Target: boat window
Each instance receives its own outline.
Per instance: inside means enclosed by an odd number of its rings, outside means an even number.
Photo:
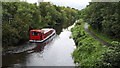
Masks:
[[[39,32],[32,32],[32,35],[37,35],[35,36],[39,35]]]

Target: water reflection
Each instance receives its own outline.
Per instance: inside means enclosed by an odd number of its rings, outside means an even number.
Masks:
[[[55,26],[54,29],[56,30],[56,34],[59,35],[62,31],[62,26]]]
[[[25,56],[26,58],[27,53],[23,52],[25,53],[12,54],[7,54],[2,56],[3,61],[2,59],[2,64],[3,68],[5,66],[12,66],[12,64],[14,64],[23,63],[25,60]]]

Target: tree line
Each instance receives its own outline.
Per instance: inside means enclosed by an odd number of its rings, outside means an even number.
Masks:
[[[119,14],[120,8],[120,2],[100,2],[102,3],[96,2],[91,2],[86,8],[81,11],[79,11],[80,17],[82,17],[86,22],[90,24],[91,27],[99,32],[100,32],[107,35],[109,37],[113,39],[115,39],[119,41],[120,41],[120,22],[119,24],[120,18],[120,12]]]
[[[3,46],[13,45],[17,45],[16,44],[24,42],[29,39],[29,30],[34,29],[39,29],[47,27],[52,28],[59,27],[57,26],[62,26],[62,28],[65,28],[74,23],[77,18],[77,10],[73,9],[75,8],[66,7],[62,7],[54,5],[49,2],[41,2],[38,6],[36,3],[32,4],[25,2],[2,2],[2,15],[3,13],[2,22],[2,42]]]

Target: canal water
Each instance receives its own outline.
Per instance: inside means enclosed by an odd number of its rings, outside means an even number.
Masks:
[[[72,54],[75,48],[76,48],[75,45],[74,40],[71,38],[69,37],[72,35],[70,31],[70,30],[74,25],[71,26],[65,29],[62,29],[62,31],[58,36],[57,34],[52,37],[45,42],[43,43],[30,43],[28,42],[24,44],[13,49],[11,49],[7,51],[3,52],[2,65],[4,66],[8,66],[13,68],[19,66],[19,67],[22,66],[75,66],[74,61],[73,57],[72,59]]]

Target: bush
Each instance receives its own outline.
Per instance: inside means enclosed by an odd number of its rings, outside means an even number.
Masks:
[[[115,45],[113,47],[109,47],[109,50],[103,54],[101,58],[102,58],[101,63],[100,61],[98,65],[100,66],[98,67],[107,67],[111,68],[115,67],[120,68],[120,43],[115,41],[114,42],[113,40],[112,45]]]

